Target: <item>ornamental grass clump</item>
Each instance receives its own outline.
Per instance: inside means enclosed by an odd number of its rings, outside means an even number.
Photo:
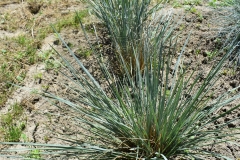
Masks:
[[[229,37],[228,40],[225,41],[223,45],[225,48],[226,49],[230,49],[234,48],[234,51],[232,51],[232,55],[230,56],[230,60],[239,66],[240,66],[240,1],[238,0],[233,0],[231,1],[230,1],[226,4],[230,7],[219,8],[219,15],[221,15],[217,17],[218,22],[217,23],[214,19],[214,23],[220,24],[222,26],[219,31],[219,35],[218,35],[220,38]]]
[[[99,83],[83,65],[59,34],[57,34],[76,62],[82,69],[85,74],[79,73],[75,67],[62,56],[70,75],[64,73],[76,86],[68,88],[79,94],[79,97],[73,101],[45,92],[41,93],[51,99],[56,100],[65,104],[74,111],[74,117],[78,125],[86,131],[83,140],[73,139],[62,139],[73,145],[60,145],[28,143],[22,143],[23,145],[32,146],[42,146],[39,149],[41,155],[51,155],[73,157],[80,159],[124,159],[128,160],[135,159],[170,159],[176,156],[191,158],[200,158],[204,159],[208,156],[226,158],[220,154],[214,153],[206,149],[206,147],[225,142],[234,143],[239,130],[232,131],[227,129],[228,122],[224,122],[220,124],[214,123],[240,107],[240,103],[224,113],[217,112],[223,107],[240,98],[238,88],[234,88],[214,99],[209,99],[210,91],[217,80],[221,69],[224,65],[226,60],[231,53],[226,53],[211,69],[205,79],[201,80],[202,76],[195,71],[188,73],[187,66],[183,67],[181,63],[187,40],[180,54],[177,54],[177,40],[170,35],[167,23],[162,23],[151,25],[143,29],[142,44],[144,66],[142,71],[138,57],[139,53],[138,48],[133,48],[133,53],[135,60],[135,77],[131,76],[129,71],[126,66],[126,62],[122,56],[120,62],[123,67],[126,74],[120,81],[107,67],[102,58],[101,54],[91,46],[96,57],[108,87],[107,91],[103,89]],[[235,117],[231,122],[240,119]],[[177,58],[176,62],[172,65],[175,58]],[[3,144],[15,144],[17,143],[4,143]]]
[[[237,61],[237,65],[240,66],[240,1],[238,0],[234,0],[233,3],[234,6],[234,10],[232,10],[233,14],[232,13],[232,17],[235,21],[234,25],[232,29],[233,35],[232,33],[234,41],[231,44],[236,48],[235,51],[236,56],[235,56]]]
[[[135,65],[134,50],[133,48],[137,48],[139,53],[139,57],[140,67],[143,71],[144,66],[143,43],[143,29],[146,24],[147,20],[152,13],[159,9],[160,4],[154,6],[150,8],[150,3],[151,5],[152,0],[100,0],[102,1],[96,0],[85,0],[92,8],[95,15],[105,24],[112,41],[113,47],[115,51],[117,58],[123,57],[125,61],[129,71],[133,75],[134,75],[136,67]],[[119,68],[123,75],[124,73],[123,68]]]

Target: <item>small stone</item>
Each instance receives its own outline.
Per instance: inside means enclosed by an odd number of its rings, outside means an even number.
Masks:
[[[208,15],[203,15],[203,18],[206,19],[208,18]]]
[[[207,51],[203,51],[203,53],[202,53],[204,57],[205,57],[209,56],[207,55]]]
[[[69,11],[61,11],[61,15],[68,15],[69,13]]]
[[[28,7],[29,11],[33,14],[37,14],[39,11],[42,5],[43,4],[40,4],[32,2],[30,3],[29,3]]]
[[[34,104],[36,103],[41,100],[39,99],[41,98],[36,97],[32,100],[33,105]]]
[[[226,122],[230,121],[232,119],[228,117],[227,117],[223,120]]]
[[[234,88],[236,88],[238,85],[238,81],[236,80],[234,80],[230,82],[229,85]]]
[[[190,56],[190,52],[186,52],[185,55],[185,56],[189,57]]]
[[[186,22],[191,22],[191,17],[190,16],[186,16],[186,19],[185,17]]]
[[[236,123],[232,122],[228,124],[228,128],[235,128],[236,127]]]
[[[208,31],[208,27],[201,27],[200,30],[204,32]]]
[[[190,59],[188,60],[184,60],[183,64],[186,65],[190,65],[192,62]]]
[[[202,64],[207,64],[208,63],[208,59],[206,58],[205,58],[202,60]]]
[[[56,40],[54,41],[53,42],[54,45],[59,45],[59,40]]]

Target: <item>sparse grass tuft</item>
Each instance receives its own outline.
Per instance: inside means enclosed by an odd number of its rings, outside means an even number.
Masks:
[[[53,25],[60,31],[65,28],[71,27],[75,27],[79,24],[76,21],[76,15],[73,13],[65,13],[59,17],[59,14],[48,10],[48,8],[54,8],[58,7],[58,1],[42,1],[28,0],[25,2],[29,3],[29,7],[24,7],[13,12],[10,10],[0,16],[1,30],[3,30],[7,33],[14,33],[21,29],[20,35],[17,34],[10,38],[7,37],[2,39],[1,38],[0,51],[0,108],[3,107],[7,99],[14,89],[14,87],[10,83],[22,85],[21,84],[25,78],[26,72],[29,66],[41,61],[41,60],[36,53],[41,47],[43,41],[49,34],[53,32],[49,25],[49,19],[56,19]],[[88,10],[79,10],[78,12],[78,16],[83,22],[88,16]],[[46,63],[47,68],[49,69],[58,67],[55,62],[51,60],[47,60]],[[35,6],[37,7],[42,7],[36,13],[29,13],[33,11]],[[44,5],[49,6],[45,8],[41,6],[45,6]],[[19,16],[18,11],[22,12]],[[42,17],[49,17],[45,18]]]
[[[25,128],[25,123],[19,121],[22,116],[23,112],[23,110],[22,106],[17,103],[16,103],[11,106],[11,110],[6,114],[5,115],[1,115],[0,122],[1,126],[0,128],[2,135],[1,137],[0,135],[0,140],[2,141],[13,142],[17,142],[19,141],[22,134],[22,132]]]
[[[85,58],[88,58],[91,54],[92,56],[92,51],[93,50],[89,49],[80,48],[78,51],[79,56],[81,56]]]

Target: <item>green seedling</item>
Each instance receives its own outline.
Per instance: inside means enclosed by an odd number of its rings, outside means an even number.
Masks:
[[[52,52],[53,51],[49,50],[47,51],[46,51],[42,53],[41,53],[37,56],[43,61],[47,60],[48,59],[52,56]]]
[[[3,49],[1,49],[1,53],[3,54],[6,54],[7,52],[7,50]]]
[[[222,0],[220,4],[220,6],[224,7],[225,6],[233,6],[234,5],[234,1],[236,0]]]
[[[233,68],[227,68],[229,69],[224,69],[222,72],[223,75],[228,76],[232,76],[236,75],[236,70]]]
[[[48,34],[48,32],[46,28],[42,28],[39,30],[39,34],[37,35],[37,39],[42,40],[45,38],[46,38],[46,37]]]
[[[47,91],[48,90],[50,86],[48,85],[42,85],[41,88],[42,90]]]
[[[196,24],[196,28],[199,29],[200,29],[201,25],[200,24]]]
[[[179,1],[175,0],[173,3],[173,7],[176,8],[183,6],[182,5]]]
[[[197,12],[197,9],[195,7],[191,7],[190,12],[194,14],[198,13]]]
[[[202,13],[201,12],[197,12],[198,20],[202,21],[204,19]]]
[[[171,93],[171,91],[169,90],[166,91],[166,96],[169,97]]]
[[[12,106],[12,114],[15,116],[21,116],[23,113],[23,108],[20,104],[16,103]]]
[[[18,52],[14,58],[17,60],[20,60],[24,58],[25,54],[24,52]]]
[[[19,127],[13,126],[11,126],[5,130],[5,135],[4,137],[5,141],[14,142],[18,142],[21,136],[22,132],[22,131]]]
[[[45,144],[46,143],[49,141],[50,141],[50,137],[46,135],[44,137]]]
[[[217,0],[212,0],[208,3],[209,5],[210,6],[216,8],[217,4]]]
[[[6,126],[3,127],[2,130],[4,134],[4,141],[14,142],[18,142],[20,140],[22,133],[22,132],[25,128],[25,124],[23,123],[22,123],[18,126],[15,124],[10,124]]]
[[[195,52],[196,55],[198,56],[200,53],[201,52],[200,49],[196,49]]]
[[[95,32],[94,28],[92,24],[89,24],[85,25],[85,28],[88,33],[94,33]]]
[[[28,142],[28,138],[27,138],[26,134],[21,134],[21,140],[22,138],[24,142]]]
[[[69,15],[65,16],[67,17],[62,18],[53,24],[53,26],[55,26],[58,31],[60,31],[64,28],[73,26],[77,26],[79,24],[77,20],[77,16],[79,16],[81,20],[85,20],[83,19],[89,15],[87,10],[81,10],[83,11],[78,11],[76,16],[76,14],[72,15],[73,14]],[[48,34],[52,33],[52,31],[51,27],[47,26],[47,27],[40,28],[37,35],[37,39],[41,40],[40,41],[44,39]]]
[[[185,0],[183,4],[186,5],[200,5],[201,4],[201,0]]]
[[[181,24],[179,28],[180,32],[181,31],[185,29],[185,25],[183,24]]]
[[[208,58],[211,60],[214,58],[217,53],[217,51],[209,52],[208,50],[206,53]]]
[[[29,42],[28,41],[25,35],[21,35],[16,38],[16,42],[22,46],[27,46],[25,45]]]
[[[5,63],[4,62],[1,66],[1,72],[5,72],[6,68],[7,68],[7,64]]]
[[[29,157],[28,158],[38,159],[42,159],[41,158],[40,150],[36,149],[35,149],[33,150],[32,150]]]
[[[221,48],[223,43],[222,42],[220,38],[217,38],[214,40],[216,47]]]
[[[56,60],[52,59],[49,59],[44,62],[45,64],[45,69],[48,70],[53,70],[51,69],[56,70],[57,70],[61,67],[60,63]]]
[[[3,115],[2,114],[0,123],[2,127],[1,128],[1,132],[2,130],[4,137],[3,135],[4,141],[17,142],[18,142],[21,136],[22,132],[25,128],[25,123],[22,123],[22,122],[18,125],[17,126],[17,122],[22,115],[23,113],[23,109],[21,105],[17,103],[16,103],[12,105],[9,111],[6,115]]]
[[[32,89],[30,93],[33,94],[39,94],[39,90],[37,89]]]
[[[37,80],[42,79],[43,74],[42,73],[38,73],[34,75],[34,80]]]
[[[79,55],[85,57],[83,58],[87,58],[92,54],[92,50],[88,49],[86,49],[80,48],[78,53]]]
[[[84,22],[84,18],[85,18],[90,15],[89,14],[88,10],[80,10],[82,11],[78,11],[77,14],[74,15],[74,22],[75,24],[79,24],[79,19],[78,18],[80,18],[80,20]]]
[[[54,24],[56,25],[54,25],[59,32],[64,28],[66,28],[66,27],[74,25],[74,23],[71,19],[67,18],[69,19],[62,19],[56,23]]]
[[[24,74],[26,73],[23,73],[19,74],[16,78],[16,79],[18,82],[22,82],[25,78],[26,75]]]
[[[5,114],[7,115],[3,115],[2,114],[1,119],[2,126],[6,126],[12,124],[13,120],[13,115],[10,113]]]

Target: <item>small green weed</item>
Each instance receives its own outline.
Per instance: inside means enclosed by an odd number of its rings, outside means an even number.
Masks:
[[[201,0],[185,0],[183,4],[186,5],[200,5],[201,4]]]
[[[27,136],[25,135],[27,134],[21,134],[21,140],[22,138],[24,142],[27,142],[28,140]]]
[[[15,116],[21,116],[23,113],[23,108],[20,104],[16,103],[12,106],[12,115]]]
[[[11,125],[13,122],[13,116],[9,111],[6,115],[2,115],[1,120],[2,126],[4,126]]]
[[[0,125],[1,123],[1,128],[0,128],[3,135],[3,136],[0,137],[3,138],[4,141],[14,142],[18,142],[21,136],[22,132],[25,128],[25,123],[21,122],[18,125],[17,123],[22,115],[23,113],[23,109],[21,105],[17,103],[16,103],[12,105],[10,111],[6,114],[1,116]]]
[[[42,85],[41,88],[42,90],[47,91],[48,90],[50,86],[48,85]]]
[[[182,4],[177,0],[175,0],[172,4],[174,8],[177,8],[182,6]]]
[[[217,0],[212,0],[211,1],[210,0],[208,4],[210,4],[208,5],[215,8],[217,5]]]
[[[44,138],[45,143],[48,143],[46,142],[50,141],[50,137],[47,135],[45,135]]]
[[[211,51],[213,52],[207,51],[206,53],[208,58],[211,60],[216,56],[218,52],[216,51]]]
[[[43,74],[42,73],[38,73],[34,75],[34,80],[42,79]]]
[[[197,9],[195,7],[191,7],[190,12],[195,14],[196,12],[197,14]]]
[[[210,0],[208,4],[210,6],[215,8],[219,6],[223,7],[226,6],[230,6],[234,4],[234,0]]]
[[[228,68],[224,69],[221,73],[226,76],[232,76],[236,75],[236,70],[233,68]]]
[[[216,38],[214,41],[216,48],[221,48],[223,44],[222,40],[220,38]]]
[[[46,51],[38,55],[39,58],[43,61],[45,65],[45,69],[48,70],[54,69],[55,70],[59,69],[61,65],[60,66],[60,62],[59,62],[53,58],[53,53],[55,53],[51,50],[47,50],[49,51]],[[38,79],[43,75],[40,74],[36,75],[35,74],[35,78],[39,78]]]
[[[196,55],[199,55],[201,51],[200,49],[196,49],[195,52]]]
[[[72,15],[72,14],[63,19],[61,19],[57,22],[54,25],[58,32],[60,32],[62,28],[64,28],[72,26],[78,26],[79,22],[78,21],[78,17],[83,21],[85,20],[83,19],[89,15],[88,12],[88,10],[81,10],[83,11],[78,11],[77,14]],[[50,31],[52,31],[51,28]]]
[[[28,41],[26,36],[25,35],[21,35],[16,38],[16,42],[23,46],[27,46],[26,45]]]
[[[47,60],[52,57],[53,52],[51,51],[53,50],[50,50],[43,52],[38,55],[39,58],[43,61]]]
[[[16,78],[17,82],[21,82],[25,79],[26,75],[26,73],[25,72],[21,72],[20,74],[16,76]]]
[[[23,129],[24,131],[25,125],[26,124],[22,124],[18,126],[12,125],[11,125],[4,129],[5,134],[4,139],[6,141],[13,142],[17,142],[19,141],[22,134]]]
[[[89,16],[89,14],[88,10],[80,10],[82,11],[78,11],[77,14],[74,15],[74,22],[75,24],[79,24],[79,22],[78,18],[80,18],[80,20],[84,22],[84,18],[88,16]]]
[[[33,149],[28,157],[29,158],[37,159],[41,159],[41,155],[40,150],[36,149],[34,149],[34,151]]]
[[[48,70],[52,70],[52,69],[57,71],[61,66],[61,65],[57,60],[53,59],[49,59],[44,62],[45,65],[45,69]]]
[[[200,24],[196,24],[195,28],[196,27],[198,29],[200,29],[201,25]]]
[[[183,24],[182,23],[179,27],[180,32],[181,31],[184,30],[186,26]]]
[[[87,58],[92,54],[92,50],[88,49],[86,49],[80,48],[78,52],[79,55],[85,57],[83,58]]]

